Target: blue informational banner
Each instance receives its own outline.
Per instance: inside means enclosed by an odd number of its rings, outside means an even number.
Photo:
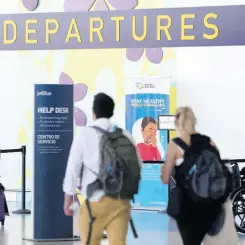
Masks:
[[[135,196],[135,202],[131,205],[135,209],[160,210],[164,210],[167,208],[168,198],[168,185],[163,185],[160,178],[160,172],[162,164],[153,163],[144,163],[142,166],[142,170],[140,187],[139,194]]]
[[[165,154],[168,142],[168,137],[167,130],[158,131],[158,115],[169,115],[169,100],[170,82],[170,78],[158,77],[134,77],[126,79],[126,129],[132,133],[133,137],[136,142],[139,153],[143,161],[163,161],[165,158]]]
[[[158,130],[158,115],[169,115],[169,95],[171,79],[166,77],[132,77],[126,79],[126,129],[133,134],[132,135],[136,143],[139,154],[141,158],[144,162],[159,162],[164,161],[168,143],[168,130]],[[161,164],[143,164],[142,169],[142,177],[139,194],[135,198],[135,203],[132,207],[143,209],[155,209],[160,210],[165,209],[168,202],[168,186],[162,184],[160,178],[160,172]]]
[[[70,148],[73,138],[73,85],[35,85],[35,128],[34,135],[35,139],[34,185],[34,240],[65,239],[73,238],[73,218],[64,216],[63,208],[64,196],[62,188],[63,180],[65,173]]]

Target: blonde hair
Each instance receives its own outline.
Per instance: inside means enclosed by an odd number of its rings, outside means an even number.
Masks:
[[[176,116],[175,123],[177,132],[178,131],[185,132],[189,134],[191,134],[195,132],[196,120],[195,114],[191,108],[186,106],[187,107],[179,107],[176,112]]]

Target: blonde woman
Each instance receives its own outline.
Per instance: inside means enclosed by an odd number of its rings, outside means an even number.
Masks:
[[[183,167],[185,163],[184,160],[184,149],[188,149],[189,145],[202,145],[211,146],[218,158],[220,158],[218,149],[209,137],[199,134],[196,130],[196,118],[191,107],[181,107],[177,109],[175,120],[175,125],[178,137],[169,143],[166,159],[166,162],[162,169],[161,177],[164,184],[168,184],[174,169],[177,188],[171,193],[172,203],[169,208],[168,213],[175,218],[184,245],[200,245],[203,241],[206,244],[214,245],[218,244],[227,245],[237,245],[238,239],[235,230],[230,207],[228,204],[224,205],[225,200],[212,202],[212,205],[201,202],[194,202],[183,185]],[[229,228],[230,232],[228,240],[227,232],[220,232],[223,230]],[[225,215],[226,210],[229,210],[229,215]],[[212,237],[207,235],[212,233]],[[214,239],[217,237],[218,241]]]

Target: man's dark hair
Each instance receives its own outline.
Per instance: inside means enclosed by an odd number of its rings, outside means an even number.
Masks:
[[[98,93],[98,94],[94,96],[93,107],[93,111],[95,114],[97,119],[102,118],[108,118],[108,119],[112,117],[113,115],[115,104],[112,98],[104,93]]]
[[[154,118],[150,117],[144,117],[141,124],[141,128],[144,130],[146,126],[150,123],[157,124],[157,122]]]

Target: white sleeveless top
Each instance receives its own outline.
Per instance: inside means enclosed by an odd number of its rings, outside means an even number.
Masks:
[[[176,161],[175,166],[177,166],[177,167],[181,165],[183,163],[184,159],[182,156],[181,158],[177,158]],[[184,153],[183,149],[182,149],[178,146],[177,146],[182,155],[184,155]]]

